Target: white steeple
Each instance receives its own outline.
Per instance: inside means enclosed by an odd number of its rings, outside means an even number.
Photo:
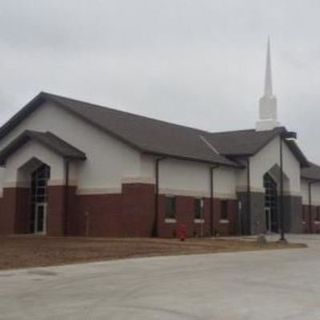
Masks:
[[[273,94],[272,89],[272,79],[271,62],[270,43],[270,39],[268,38],[267,50],[266,65],[265,82],[264,91],[264,95],[260,98],[259,103],[259,119],[256,125],[256,131],[262,131],[271,130],[276,127],[280,125],[277,119],[277,102],[276,98]]]

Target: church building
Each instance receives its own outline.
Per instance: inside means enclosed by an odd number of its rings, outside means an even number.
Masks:
[[[320,167],[310,162],[298,146],[295,133],[289,131],[277,122],[277,101],[272,89],[270,50],[268,45],[264,93],[259,103],[259,118],[254,129],[224,132],[211,132],[166,122],[43,92],[38,95],[3,125],[0,130],[0,234],[40,234],[54,236],[140,237],[175,237],[180,228],[186,229],[188,236],[237,235],[285,231],[293,233],[320,232]]]

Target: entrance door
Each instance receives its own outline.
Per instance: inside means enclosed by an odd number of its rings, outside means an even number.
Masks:
[[[36,203],[35,208],[35,214],[34,229],[34,233],[37,234],[46,234],[47,230],[46,231],[47,227],[47,204],[45,203]]]

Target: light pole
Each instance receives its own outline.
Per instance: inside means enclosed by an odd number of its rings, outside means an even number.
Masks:
[[[280,237],[279,241],[282,242],[287,242],[284,231],[284,204],[283,206],[284,200],[284,192],[283,188],[284,182],[283,161],[283,140],[295,140],[297,136],[296,132],[291,132],[285,131],[280,134],[280,207],[279,205],[280,213]]]

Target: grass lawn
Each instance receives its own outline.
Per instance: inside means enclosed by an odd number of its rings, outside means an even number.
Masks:
[[[136,257],[193,254],[198,254],[224,252],[231,252],[274,249],[291,248],[300,248],[306,246],[301,244],[291,244],[285,245],[274,242],[270,242],[265,245],[260,245],[253,241],[228,240],[224,239],[188,239],[183,242],[176,239],[127,238],[73,238],[33,236],[25,235],[27,236],[12,236],[0,237],[0,269],[7,269],[45,266],[109,260]]]

